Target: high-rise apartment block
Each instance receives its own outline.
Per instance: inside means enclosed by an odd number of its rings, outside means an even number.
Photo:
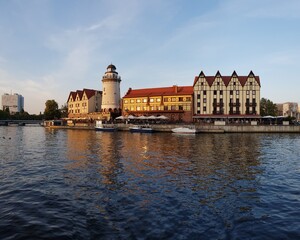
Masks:
[[[15,93],[16,94],[12,94],[4,93],[6,94],[2,95],[2,109],[5,110],[8,108],[10,112],[10,114],[14,114],[22,111],[22,108],[24,111],[24,98],[22,95]]]

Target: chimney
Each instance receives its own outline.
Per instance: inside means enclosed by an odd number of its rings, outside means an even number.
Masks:
[[[174,89],[174,92],[177,93],[178,93],[178,86],[177,85],[173,85]]]

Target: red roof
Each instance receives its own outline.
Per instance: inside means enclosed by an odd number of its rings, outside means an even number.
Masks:
[[[72,97],[74,101],[76,97],[76,92],[71,91],[69,95],[67,103],[68,101],[69,103],[70,98]]]
[[[76,92],[72,91],[70,93],[68,99],[68,103],[72,95],[73,100],[76,100],[77,93],[81,101],[84,94],[85,93],[88,99],[89,99],[95,95],[98,90],[90,89],[84,89],[82,90],[77,90]]]
[[[236,77],[242,86],[246,86],[245,85],[249,77],[254,77],[256,81],[259,85],[260,87],[260,80],[259,76],[255,76],[252,71],[250,72],[248,76],[238,76],[235,71],[233,72],[232,76],[221,76],[219,70],[215,76],[205,76],[202,70],[198,77],[197,75],[194,79],[194,83],[193,85],[194,87],[200,77],[204,77],[209,85],[210,86],[212,86],[213,83],[217,77],[220,77],[224,83],[226,87],[230,84],[229,83],[233,77]]]
[[[89,89],[83,89],[83,93],[84,91],[86,95],[89,100],[93,95],[94,97],[97,90]]]
[[[136,89],[134,90],[130,88],[123,98],[129,98],[142,97],[161,96],[181,95],[192,95],[193,93],[193,87],[191,86],[174,86],[170,87],[156,88]]]

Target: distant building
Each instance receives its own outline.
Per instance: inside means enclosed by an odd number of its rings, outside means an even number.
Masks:
[[[99,112],[101,109],[102,96],[102,92],[97,90],[91,89],[85,89],[81,90],[77,90],[75,93],[74,91],[70,92],[67,103],[68,105],[68,117],[71,118],[85,117],[90,113],[95,112]]]
[[[248,76],[238,76],[235,70],[231,76],[222,76],[218,70],[216,76],[207,76],[201,71],[200,75],[195,77],[194,84],[194,119],[221,118],[257,118],[260,114],[260,78],[254,75],[252,71],[250,72]]]
[[[277,111],[277,115],[279,116],[283,116],[283,104],[276,104]]]
[[[140,116],[143,115],[147,116],[154,115],[163,115],[171,121],[178,121],[191,122],[193,113],[193,86],[177,86],[175,85],[170,87],[157,88],[135,89],[129,89],[123,98],[123,115],[128,115],[132,114],[136,116]]]
[[[288,103],[283,103],[283,116],[286,117],[293,117],[297,118],[298,116],[298,103],[292,102],[286,102]]]
[[[24,98],[23,96],[16,93],[15,94],[11,94],[5,93],[6,94],[2,95],[2,109],[5,110],[8,108],[10,112],[10,114],[14,114],[22,111],[22,108],[24,111]]]
[[[121,106],[120,108],[121,103],[120,90],[120,86],[121,78],[116,71],[116,67],[112,64],[110,64],[107,68],[107,70],[102,78],[103,90],[102,102],[102,106],[101,108],[103,112],[121,112]]]

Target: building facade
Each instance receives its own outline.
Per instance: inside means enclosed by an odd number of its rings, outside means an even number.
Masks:
[[[254,118],[260,116],[260,78],[251,71],[248,76],[238,76],[235,70],[231,76],[222,76],[219,70],[215,76],[207,76],[201,71],[200,75],[195,77],[193,86],[194,90],[194,119],[208,118],[212,117],[217,118],[247,118],[245,117]]]
[[[84,89],[82,90],[78,90],[75,92],[70,92],[67,103],[68,105],[68,117],[71,118],[81,117],[85,116],[90,113],[97,112],[101,111],[102,96],[102,92],[97,90],[89,89]]]
[[[110,64],[107,68],[107,70],[102,78],[103,91],[102,102],[102,108],[101,108],[103,112],[120,112],[121,107],[120,104],[121,100],[120,93],[120,86],[121,78],[116,71],[116,67],[112,64]]]
[[[2,109],[5,110],[8,108],[10,113],[10,114],[14,114],[23,110],[24,110],[24,98],[22,95],[15,93],[16,94],[12,94],[4,93],[6,94],[2,95]]]
[[[292,102],[286,102],[288,103],[283,103],[283,116],[286,117],[293,117],[297,119],[298,117],[298,103]]]
[[[123,109],[123,115],[128,115],[132,114],[136,116],[147,115],[145,116],[156,115],[162,115],[166,117],[171,121],[176,121],[191,122],[193,113],[193,86],[174,86],[168,87],[159,88],[137,89],[134,90],[130,88],[123,98],[122,101]]]

